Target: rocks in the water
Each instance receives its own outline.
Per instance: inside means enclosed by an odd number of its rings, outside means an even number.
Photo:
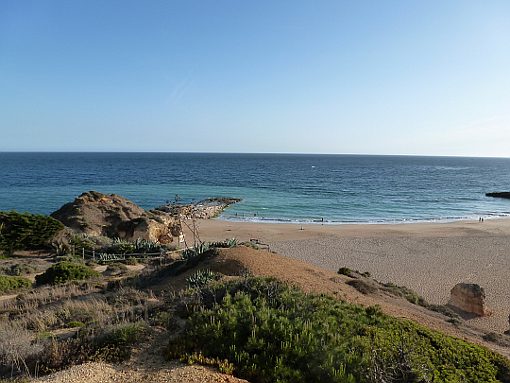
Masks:
[[[170,216],[159,213],[148,212],[126,198],[114,194],[108,195],[94,191],[90,191],[82,194],[73,201],[64,205],[58,210],[50,215],[76,232],[96,236],[116,237],[128,240],[145,239],[162,243],[172,242],[175,232],[180,232],[180,227],[176,229],[178,222]]]
[[[215,198],[210,198],[191,204],[169,204],[161,206],[151,212],[156,212],[158,211],[168,213],[174,216],[179,216],[183,219],[195,218],[198,219],[209,219],[217,216],[226,208],[232,204],[242,201],[238,198],[219,197]]]
[[[486,196],[489,197],[499,198],[510,199],[510,192],[492,192],[490,193],[486,193]]]
[[[485,295],[484,289],[477,284],[459,283],[453,287],[451,291],[451,296],[448,305],[465,312],[477,315],[478,316],[488,316],[493,313],[487,308],[485,301],[486,296]]]

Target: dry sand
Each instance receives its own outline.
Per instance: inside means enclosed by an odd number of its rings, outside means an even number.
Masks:
[[[234,237],[243,242],[255,238],[270,245],[271,249],[283,255],[302,260],[335,271],[342,266],[370,272],[374,278],[382,282],[391,282],[411,288],[431,303],[446,304],[452,287],[459,282],[477,283],[485,289],[488,305],[494,312],[493,317],[470,319],[470,324],[484,330],[502,332],[509,328],[508,317],[510,313],[510,219],[499,219],[480,222],[431,223],[390,225],[313,225],[230,222],[218,220],[205,220],[198,223],[201,240],[215,240]]]

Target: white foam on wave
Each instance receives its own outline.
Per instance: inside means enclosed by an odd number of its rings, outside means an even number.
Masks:
[[[302,218],[304,219],[290,218],[276,218],[255,216],[251,217],[233,216],[227,216],[221,215],[217,218],[222,221],[237,222],[266,223],[277,224],[299,224],[334,225],[378,224],[408,224],[431,223],[448,223],[464,221],[478,221],[481,217],[485,220],[490,220],[510,218],[510,212],[498,213],[489,213],[477,215],[474,214],[469,216],[453,216],[433,218],[413,218],[391,219],[354,220],[337,220]]]

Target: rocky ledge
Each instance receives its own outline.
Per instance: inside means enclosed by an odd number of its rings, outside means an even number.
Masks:
[[[486,193],[486,196],[489,197],[499,198],[510,199],[510,192],[489,192],[491,193]]]

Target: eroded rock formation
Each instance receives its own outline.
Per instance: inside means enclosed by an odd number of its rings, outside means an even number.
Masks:
[[[168,243],[173,241],[173,237],[180,233],[180,227],[178,221],[171,216],[162,212],[156,212],[146,211],[126,198],[114,194],[108,195],[94,191],[90,191],[82,194],[73,201],[64,205],[58,210],[50,215],[76,232],[94,236],[106,236],[112,238],[116,237],[128,240],[133,240],[141,238],[162,243]]]
[[[487,316],[491,315],[491,311],[487,307],[485,301],[486,296],[485,295],[484,289],[477,284],[459,283],[453,287],[451,291],[451,296],[448,305],[465,312],[481,316]]]

